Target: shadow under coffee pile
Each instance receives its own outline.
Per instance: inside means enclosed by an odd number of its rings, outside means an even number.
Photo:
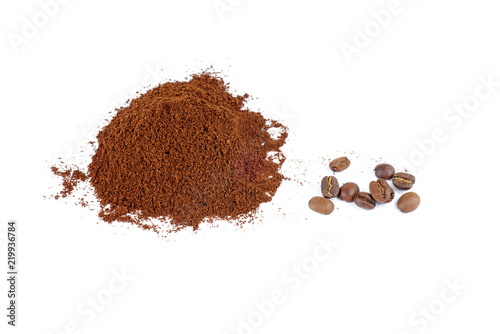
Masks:
[[[286,128],[277,122],[267,120],[259,113],[249,111],[243,106],[249,95],[234,96],[228,92],[228,84],[211,72],[195,75],[188,81],[163,83],[130,102],[129,106],[119,110],[116,115],[98,135],[98,147],[88,168],[88,178],[102,207],[99,216],[106,222],[121,221],[138,223],[142,220],[150,218],[169,218],[175,227],[191,226],[196,230],[202,221],[219,218],[232,220],[256,211],[260,204],[271,200],[283,180],[283,176],[279,170],[285,159],[280,149],[287,138]],[[277,152],[278,159],[274,160],[267,155],[271,152]],[[273,131],[280,133],[278,138],[270,136]]]

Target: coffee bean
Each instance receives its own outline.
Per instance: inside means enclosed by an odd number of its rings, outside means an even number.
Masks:
[[[326,198],[330,198],[337,197],[340,189],[338,181],[334,176],[327,176],[322,179],[321,185],[321,189],[322,195]]]
[[[330,162],[329,166],[331,170],[335,172],[339,172],[344,170],[348,168],[350,165],[350,160],[346,157],[339,157]]]
[[[371,210],[375,208],[376,204],[376,202],[370,194],[366,192],[360,192],[354,196],[354,203],[359,207],[367,210]]]
[[[370,192],[373,198],[376,202],[383,203],[387,203],[391,202],[394,198],[394,191],[387,182],[387,181],[381,178],[380,178],[376,181],[372,181],[369,186]]]
[[[413,192],[408,192],[401,196],[401,197],[398,201],[397,206],[400,211],[404,213],[408,213],[413,211],[417,209],[418,208],[420,203],[420,199],[419,195]]]
[[[392,178],[395,173],[395,171],[394,167],[388,164],[384,163],[376,166],[374,170],[375,170],[375,174],[377,178],[381,178],[387,180]]]
[[[328,215],[332,213],[334,209],[334,205],[332,201],[326,198],[317,196],[318,197],[313,197],[309,202],[309,208],[314,211],[321,214],[326,215]]]
[[[357,184],[356,183],[348,182],[350,183],[345,183],[340,189],[340,191],[339,198],[347,202],[353,202],[355,196],[360,190]]]
[[[404,173],[400,172],[393,175],[392,182],[397,188],[404,190],[407,190],[412,188],[412,187],[415,183],[415,177],[412,175],[408,173]]]

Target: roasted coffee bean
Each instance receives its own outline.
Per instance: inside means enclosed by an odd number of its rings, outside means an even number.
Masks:
[[[359,207],[367,210],[371,210],[375,208],[376,204],[376,202],[370,194],[366,192],[360,192],[354,196],[354,203]]]
[[[398,201],[397,206],[400,211],[404,213],[408,213],[413,211],[417,209],[418,208],[420,203],[420,199],[419,195],[413,192],[409,192],[404,194],[403,194],[399,200]]]
[[[388,164],[384,163],[376,166],[374,170],[375,170],[375,174],[377,178],[381,178],[387,180],[391,179],[395,173],[395,171],[394,167]]]
[[[376,181],[372,181],[369,186],[370,192],[373,198],[376,202],[383,203],[387,203],[391,202],[394,198],[394,191],[392,187],[388,184],[386,180],[380,178]]]
[[[335,172],[339,172],[344,170],[348,168],[350,165],[350,160],[346,157],[339,157],[330,162],[329,166],[331,170]]]
[[[330,198],[337,197],[340,189],[338,181],[334,176],[327,176],[322,179],[321,186],[321,191],[323,196],[327,198]]]
[[[348,182],[350,183],[345,183],[340,189],[340,191],[339,198],[347,202],[353,202],[355,196],[360,190],[357,184],[356,183]]]
[[[404,190],[407,190],[412,188],[412,187],[415,183],[415,178],[412,174],[400,172],[393,175],[392,182],[397,188]]]
[[[326,215],[328,215],[332,213],[334,209],[334,205],[332,201],[326,198],[317,196],[318,197],[313,197],[309,202],[309,208],[314,211],[321,214]]]

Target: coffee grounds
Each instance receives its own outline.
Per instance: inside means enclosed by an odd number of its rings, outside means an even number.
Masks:
[[[281,151],[288,134],[286,128],[278,122],[266,120],[260,113],[250,111],[244,107],[249,95],[232,95],[223,79],[212,73],[204,73],[194,75],[187,81],[167,82],[152,89],[130,102],[129,106],[118,110],[116,116],[98,133],[98,147],[88,168],[88,176],[101,206],[99,217],[107,222],[119,221],[136,223],[143,227],[142,221],[149,218],[168,218],[175,227],[191,226],[196,230],[203,221],[211,222],[215,219],[235,220],[255,213],[260,204],[271,201],[283,179],[280,169],[285,159]],[[66,196],[74,189],[73,180],[62,190]],[[72,180],[81,174],[76,173]]]
[[[86,174],[79,170],[61,170],[54,166],[50,169],[55,175],[60,176],[63,180],[62,186],[63,188],[58,195],[53,198],[58,199],[61,197],[65,198],[73,192],[75,188],[78,184],[80,182],[86,181],[88,177]]]

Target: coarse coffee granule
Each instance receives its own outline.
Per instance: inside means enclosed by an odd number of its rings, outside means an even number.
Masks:
[[[287,128],[275,121],[266,120],[260,113],[250,111],[244,107],[249,95],[234,95],[229,92],[229,86],[217,74],[204,72],[192,76],[185,81],[167,82],[152,89],[132,100],[128,106],[118,110],[116,116],[98,133],[98,147],[88,168],[88,177],[101,206],[99,217],[108,222],[120,221],[136,223],[149,218],[168,218],[174,226],[198,228],[201,222],[217,219],[233,220],[256,212],[260,204],[271,201],[284,177],[279,171],[285,159],[281,149],[287,138]]]

